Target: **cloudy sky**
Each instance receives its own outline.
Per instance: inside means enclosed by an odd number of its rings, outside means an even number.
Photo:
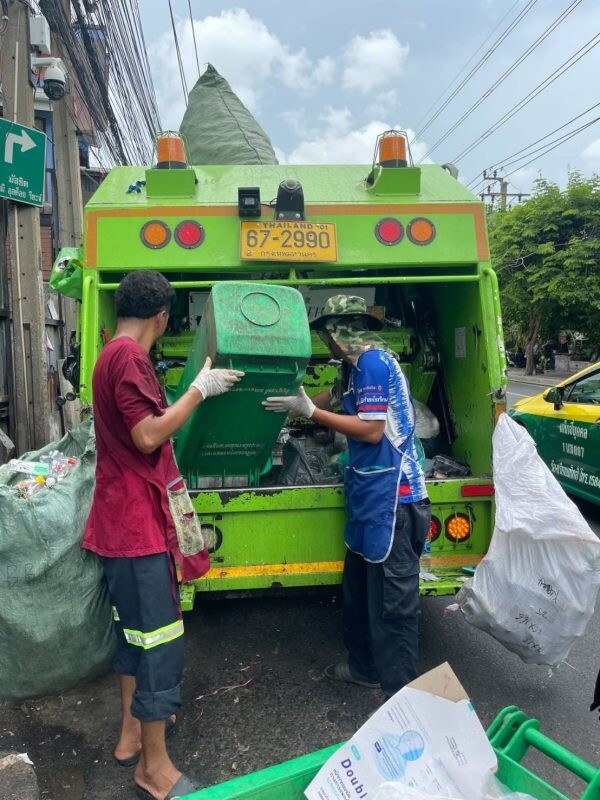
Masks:
[[[206,0],[190,0],[200,68],[212,62],[269,134],[281,163],[370,163],[376,135],[387,128],[407,129],[413,139],[413,158],[458,164],[461,180],[477,189],[482,170],[502,162],[515,153],[528,157],[505,164],[513,192],[528,191],[538,173],[563,184],[570,168],[589,174],[600,171],[600,122],[587,128],[545,155],[542,149],[600,114],[600,7],[597,0],[321,0],[282,1],[242,0],[236,4]],[[178,129],[185,106],[167,0],[138,0],[164,129]],[[188,0],[171,0],[189,90],[199,77]],[[541,139],[530,151],[519,152]],[[463,81],[466,85],[450,97]],[[512,118],[499,124],[513,110]]]

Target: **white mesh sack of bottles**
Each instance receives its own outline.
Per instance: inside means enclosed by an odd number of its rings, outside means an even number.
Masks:
[[[62,692],[106,670],[113,654],[114,644],[111,609],[100,563],[95,555],[81,549],[81,541],[93,494],[96,454],[91,422],[84,422],[57,442],[0,468],[0,698],[13,700]]]

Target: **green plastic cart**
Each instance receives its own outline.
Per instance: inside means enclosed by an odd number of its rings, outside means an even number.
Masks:
[[[538,800],[572,800],[529,770],[520,763],[529,748],[534,748],[556,762],[586,783],[587,787],[580,796],[580,800],[600,800],[600,769],[591,765],[558,743],[541,733],[538,720],[529,718],[516,707],[512,706],[501,711],[488,729],[487,734],[497,755],[499,767],[497,775],[501,782],[511,790],[527,793]],[[199,791],[186,796],[186,800],[304,800],[304,790],[324,763],[340,746],[335,745]]]

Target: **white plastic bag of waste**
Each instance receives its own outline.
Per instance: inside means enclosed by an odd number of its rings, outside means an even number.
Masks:
[[[454,793],[445,789],[443,795],[437,790],[430,793],[421,789],[409,786],[400,782],[389,782],[381,785],[374,794],[373,800],[464,800],[464,795]],[[531,795],[520,792],[513,792],[502,784],[493,774],[488,774],[484,779],[482,786],[475,796],[471,796],[466,800],[535,800]]]
[[[496,514],[494,532],[488,553],[476,570],[473,578],[466,582],[458,593],[453,610],[459,609],[468,622],[490,634],[527,663],[557,665],[566,658],[575,640],[584,634],[587,624],[593,613],[600,582],[600,541],[539,456],[530,434],[504,413],[500,418],[493,437],[493,461],[496,496]]]
[[[414,398],[413,400],[415,411],[415,434],[420,439],[432,439],[439,435],[440,431],[440,424],[438,419],[428,406]]]

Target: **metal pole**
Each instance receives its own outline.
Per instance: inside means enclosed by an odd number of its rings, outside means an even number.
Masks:
[[[346,278],[276,279],[264,279],[263,282],[268,284],[288,286],[353,286],[372,285],[438,283],[480,282],[480,274],[470,275],[454,275],[427,275],[376,277]],[[222,278],[218,280],[180,281],[170,281],[171,286],[175,289],[193,289],[210,288],[217,283],[222,282]],[[119,285],[118,283],[99,283],[98,291],[116,291]]]
[[[8,201],[9,265],[12,327],[14,402],[10,412],[15,422],[15,441],[19,453],[42,446],[49,441],[49,413],[47,383],[47,361],[45,347],[45,313],[40,253],[40,217],[38,208]],[[8,26],[3,36],[4,72],[4,114],[17,126],[34,127],[34,99],[30,79],[28,21],[29,10],[22,2],[9,3]]]
[[[22,363],[23,381],[26,414],[25,418],[27,434],[27,439],[31,440],[31,433],[29,411],[29,395],[24,332],[20,257],[18,215],[18,206],[14,206],[14,254],[16,265],[17,293],[17,304],[18,320]],[[17,39],[15,43],[14,99],[13,122],[17,123],[18,104],[19,40]],[[20,18],[21,10],[19,7],[19,16],[17,26],[18,27],[20,23]]]

